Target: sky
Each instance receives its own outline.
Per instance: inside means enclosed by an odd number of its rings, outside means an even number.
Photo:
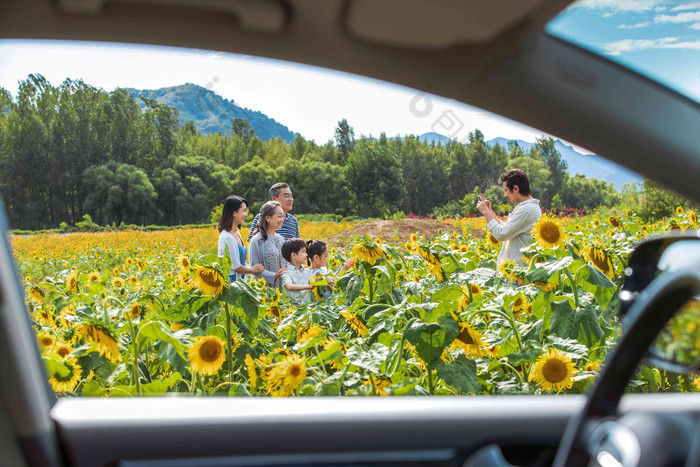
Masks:
[[[0,40],[0,86],[16,95],[19,82],[32,73],[42,74],[56,87],[66,78],[79,79],[110,92],[118,87],[149,89],[192,83],[205,87],[241,106],[260,111],[296,132],[321,144],[333,138],[338,121],[345,117],[358,136],[385,133],[389,136],[435,132],[460,140],[466,140],[470,131],[479,128],[488,140],[497,137],[534,141],[542,132],[452,100],[422,94],[410,89],[344,73],[249,56],[199,50],[114,44],[73,42]],[[585,0],[565,12],[550,25],[550,31],[664,81],[700,101],[700,2],[670,3],[658,0],[619,0],[612,6],[610,0]],[[590,152],[576,147],[582,153]]]

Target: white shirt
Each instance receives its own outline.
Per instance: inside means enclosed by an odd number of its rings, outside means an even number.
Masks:
[[[231,269],[229,274],[231,275],[236,274],[234,270],[242,266],[240,259],[238,244],[234,236],[229,232],[223,229],[220,233],[218,241],[218,248],[217,255],[221,257],[225,256],[226,248],[228,247],[231,263]]]
[[[281,282],[282,288],[288,282],[299,285],[308,285],[311,277],[311,270],[307,268],[303,267],[299,269],[290,264],[289,264],[286,271],[281,275]],[[285,291],[288,297],[294,302],[298,304],[308,304],[312,303],[312,290],[290,291],[285,288]]]
[[[503,242],[503,244],[497,260],[498,264],[508,260],[515,260],[519,265],[524,265],[520,250],[530,244],[532,238],[531,231],[534,225],[540,218],[542,214],[539,205],[540,201],[537,199],[528,199],[516,205],[513,210],[509,215],[505,223],[499,219],[493,219],[487,224],[487,229],[499,242]]]

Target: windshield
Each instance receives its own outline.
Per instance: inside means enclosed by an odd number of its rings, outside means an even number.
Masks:
[[[683,94],[700,103],[700,3],[693,1],[636,0],[627,1],[583,0],[574,3],[547,25],[547,32],[604,56]]]
[[[61,396],[132,396],[164,393],[243,396],[567,394],[586,391],[618,337],[617,296],[632,245],[651,234],[697,227],[697,207],[626,170],[555,137],[450,100],[340,73],[240,55],[151,47],[53,42],[3,41],[0,45],[0,190],[12,231],[11,242],[26,293],[26,304],[53,389]],[[649,370],[631,382],[633,391],[656,391],[667,386]],[[689,391],[691,378],[678,387]]]

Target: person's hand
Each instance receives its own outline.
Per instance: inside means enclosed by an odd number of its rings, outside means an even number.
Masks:
[[[491,202],[485,198],[486,197],[482,194],[479,194],[478,197],[478,201],[482,201],[486,203],[486,206],[490,211],[491,207]]]
[[[479,212],[483,215],[485,215],[490,212],[490,201],[489,201],[481,194],[479,194],[479,198],[476,206]]]
[[[350,258],[344,263],[341,269],[341,271],[345,271],[351,268],[355,265],[355,260],[354,258]]]
[[[281,276],[283,273],[287,271],[287,268],[282,268],[278,270],[275,275],[275,280],[278,280]]]
[[[264,271],[264,266],[261,264],[256,264],[251,267],[252,270],[254,275],[257,275]]]

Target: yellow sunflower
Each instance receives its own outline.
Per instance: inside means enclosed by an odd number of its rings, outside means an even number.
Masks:
[[[228,287],[224,278],[219,271],[213,268],[205,266],[197,266],[196,268],[195,275],[193,280],[194,286],[198,288],[203,294],[210,296],[218,296],[222,294],[224,287]]]
[[[224,341],[215,336],[199,336],[195,338],[195,342],[190,348],[188,352],[188,358],[191,362],[191,371],[206,375],[214,375],[222,368],[225,358]]]
[[[137,288],[140,286],[140,282],[138,278],[136,276],[132,276],[130,277],[129,277],[128,281],[131,286]]]
[[[78,281],[77,277],[75,273],[72,273],[66,278],[65,283],[66,288],[69,293],[73,294],[77,293]]]
[[[341,311],[340,313],[350,325],[355,332],[360,336],[364,336],[364,335],[368,334],[368,330],[364,323],[355,315],[350,313],[346,311]]]
[[[462,286],[462,294],[458,299],[458,313],[460,313],[464,311],[468,306],[470,302],[469,297],[469,290],[467,286]]]
[[[63,365],[66,370],[65,374],[63,375],[59,373],[52,374],[49,381],[54,391],[58,393],[70,392],[74,390],[80,380],[82,373],[81,367],[77,364],[75,359],[69,358],[64,361]]]
[[[170,325],[170,329],[174,332],[176,332],[182,330],[184,325],[182,325],[184,324],[179,322],[175,322]]]
[[[189,271],[191,265],[190,261],[187,257],[183,255],[179,255],[176,261],[178,265],[181,270]]]
[[[41,333],[37,335],[37,340],[39,345],[42,350],[45,350],[50,348],[54,346],[55,342],[56,342],[54,337],[48,334],[44,333]]]
[[[560,225],[553,216],[545,213],[542,216],[534,226],[531,233],[539,245],[543,248],[554,248],[563,244],[566,238],[566,234]]]
[[[128,319],[132,320],[142,316],[143,312],[143,310],[142,306],[138,303],[133,303],[130,307],[125,313],[125,314],[128,318]]]
[[[524,294],[520,293],[512,304],[513,314],[518,317],[525,317],[531,315],[531,305],[528,301],[526,296]]]
[[[29,290],[28,294],[30,299],[35,303],[39,304],[43,303],[44,299],[44,293],[40,287],[36,286],[32,286]]]
[[[516,282],[520,282],[522,279],[517,273],[518,264],[513,260],[505,260],[498,265],[498,269],[501,274],[511,281]]]
[[[88,278],[88,284],[91,285],[96,282],[102,281],[101,280],[101,275],[98,271],[93,271],[89,273]]]
[[[697,216],[694,211],[689,211],[691,210],[687,211],[687,214],[689,221],[693,224],[694,228],[697,224]]]
[[[35,319],[38,323],[43,324],[48,326],[53,324],[54,320],[53,314],[49,311],[44,309],[37,309],[34,315]]]
[[[614,272],[612,260],[602,248],[591,245],[583,249],[583,257],[596,268],[606,275],[609,279],[614,280]]]
[[[682,215],[684,211],[684,209],[680,206],[678,206],[675,211],[678,215]]]
[[[310,341],[324,332],[323,328],[316,324],[313,325],[300,327],[297,331],[297,342],[302,344]]]
[[[249,384],[251,388],[255,387],[257,383],[258,378],[257,369],[254,361],[250,354],[247,354],[244,360],[246,365],[249,379]]]
[[[563,352],[555,348],[550,348],[546,353],[540,356],[534,364],[530,373],[529,380],[541,386],[543,390],[550,392],[555,391],[559,392],[563,389],[571,388],[574,382],[573,376],[577,373],[572,359]]]
[[[460,253],[464,253],[468,252],[468,246],[466,245],[460,245],[459,248]]]
[[[134,260],[130,257],[127,257],[126,262],[127,266],[132,266],[134,264]]]
[[[488,243],[493,246],[497,246],[499,243],[499,242],[492,233],[489,232],[487,239],[488,239]]]
[[[95,344],[95,350],[109,360],[113,362],[120,361],[121,357],[116,339],[103,329],[97,326],[91,325],[85,325],[83,328],[83,334],[88,336],[92,344]]]
[[[619,218],[618,218],[615,216],[610,216],[608,219],[609,224],[613,227],[615,228],[619,228],[622,227],[622,223]]]
[[[112,275],[117,276],[121,274],[119,273],[121,273],[119,269],[115,267],[112,271]]]
[[[62,358],[68,357],[67,356],[71,353],[72,353],[74,349],[69,345],[65,344],[59,344],[56,348],[54,352]]]
[[[268,392],[274,396],[287,396],[291,395],[299,384],[303,382],[307,375],[306,368],[306,360],[298,355],[294,354],[285,358],[280,362],[275,365],[270,374],[268,380]]]
[[[462,350],[466,356],[470,356],[474,358],[479,358],[485,356],[493,356],[488,344],[483,340],[486,336],[479,333],[468,324],[463,322],[459,322],[459,333],[457,337],[452,343],[451,350],[458,348]]]
[[[385,389],[391,385],[392,383],[391,379],[383,377],[376,376],[371,378],[366,378],[362,383],[367,386],[373,383],[378,395],[384,397],[388,396]]]
[[[431,273],[437,277],[442,281],[446,280],[446,275],[443,269],[439,258],[428,249],[422,246],[418,246],[417,251],[419,254],[428,265],[428,268]]]
[[[418,241],[418,237],[416,233],[412,233],[409,238],[411,243],[417,243]]]
[[[359,259],[365,261],[371,265],[374,265],[378,259],[384,256],[384,250],[381,244],[373,243],[369,243],[358,243],[353,246],[352,251],[353,255]]]
[[[121,289],[124,288],[124,280],[120,277],[113,277],[111,281],[112,286],[117,289]]]

